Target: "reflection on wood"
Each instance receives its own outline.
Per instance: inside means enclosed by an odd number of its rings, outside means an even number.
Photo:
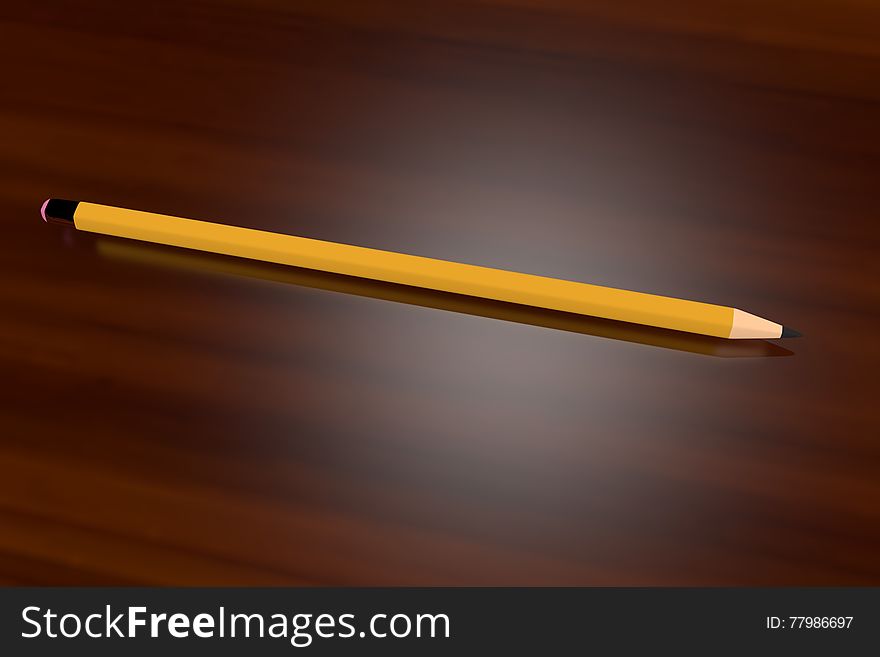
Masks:
[[[393,284],[305,269],[289,267],[210,254],[102,237],[97,239],[96,248],[102,256],[163,267],[225,274],[303,286],[496,319],[705,355],[728,358],[790,356],[792,352],[773,343],[761,340],[733,341],[590,317]]]

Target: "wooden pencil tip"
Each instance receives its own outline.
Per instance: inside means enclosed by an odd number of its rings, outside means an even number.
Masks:
[[[794,329],[784,326],[781,334],[781,338],[785,338],[802,337],[802,333]]]

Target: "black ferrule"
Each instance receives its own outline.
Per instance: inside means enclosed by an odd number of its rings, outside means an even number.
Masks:
[[[45,207],[44,214],[44,219],[48,222],[66,223],[69,224],[73,222],[74,218],[74,214],[79,203],[78,201],[74,201],[62,199],[50,199]]]

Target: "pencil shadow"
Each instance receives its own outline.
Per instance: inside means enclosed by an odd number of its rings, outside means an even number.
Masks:
[[[507,321],[708,356],[727,358],[781,357],[794,355],[791,351],[765,340],[729,340],[657,328],[492,300],[306,269],[231,257],[109,237],[99,236],[96,240],[96,247],[100,256],[113,260],[138,263],[170,269],[205,272],[257,279],[313,288]]]

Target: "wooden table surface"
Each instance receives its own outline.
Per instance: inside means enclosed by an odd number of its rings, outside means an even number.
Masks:
[[[714,2],[633,0],[330,1],[246,0],[128,2],[53,0],[0,7],[0,136],[0,580],[10,584],[667,585],[880,584],[880,129],[880,6],[863,0]],[[738,306],[801,330],[806,337],[777,343],[730,343],[82,234],[39,221],[38,208],[46,196],[86,200]]]

